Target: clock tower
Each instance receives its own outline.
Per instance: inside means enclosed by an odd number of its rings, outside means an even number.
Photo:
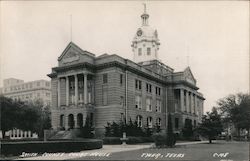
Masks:
[[[158,37],[157,30],[155,30],[148,25],[148,22],[149,14],[147,14],[146,9],[146,4],[144,4],[144,12],[141,16],[142,22],[142,26],[139,28],[138,28],[131,45],[134,55],[134,62],[138,63],[152,60],[156,60],[158,59],[158,55],[159,45],[160,45]]]

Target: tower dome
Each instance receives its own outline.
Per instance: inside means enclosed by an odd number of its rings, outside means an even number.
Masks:
[[[137,29],[136,33],[132,42],[132,49],[134,53],[134,60],[136,63],[153,60],[158,59],[158,52],[160,43],[159,42],[157,30],[156,30],[152,28],[148,25],[148,20],[149,16],[146,12],[146,4],[144,4],[144,12],[141,16],[142,21],[142,25],[141,27]]]

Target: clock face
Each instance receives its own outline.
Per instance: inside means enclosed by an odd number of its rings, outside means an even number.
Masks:
[[[142,34],[142,30],[138,30],[137,32],[137,36],[141,36]]]

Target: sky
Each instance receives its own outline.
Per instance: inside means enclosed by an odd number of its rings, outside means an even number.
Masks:
[[[129,59],[133,60],[133,54],[131,46],[133,38],[137,30],[141,25],[141,19],[140,17],[143,12],[143,3],[147,3],[147,13],[150,15],[149,20],[149,25],[158,31],[158,36],[160,40],[159,59],[164,63],[174,69],[175,72],[182,71],[189,65],[200,89],[206,99],[204,105],[204,111],[208,111],[215,105],[217,100],[231,94],[242,92],[249,92],[249,1],[25,1],[0,1],[0,86],[3,86],[2,80],[8,78],[18,78],[27,81],[42,79],[51,80],[46,75],[51,72],[51,68],[57,66],[57,59],[61,54],[71,40],[82,49],[93,53],[97,56],[105,53],[112,54],[116,54]]]

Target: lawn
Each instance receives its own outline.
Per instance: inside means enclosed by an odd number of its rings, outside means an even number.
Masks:
[[[213,161],[217,160],[224,161],[249,161],[249,142],[231,142],[219,141],[212,144],[196,144],[192,145],[178,146],[174,148],[161,148],[163,149],[152,148],[125,152],[113,153],[107,158],[104,159],[109,160],[188,160],[197,161],[195,160],[204,161]],[[77,159],[86,160],[93,160],[91,159],[98,160],[104,158],[90,157],[83,157]]]

